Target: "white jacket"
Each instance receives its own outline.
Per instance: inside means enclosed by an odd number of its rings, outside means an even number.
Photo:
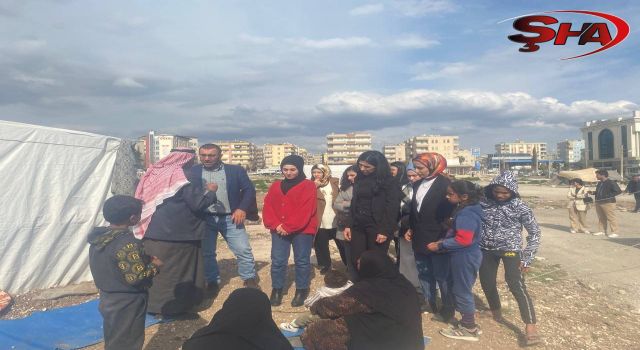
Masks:
[[[584,185],[580,190],[576,191],[574,187],[570,187],[567,196],[569,200],[567,208],[571,208],[575,207],[579,211],[587,211],[588,207],[584,202],[583,198],[584,199],[588,192],[588,188]]]

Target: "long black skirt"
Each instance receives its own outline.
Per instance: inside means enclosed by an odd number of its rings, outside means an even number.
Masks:
[[[160,314],[167,316],[196,311],[197,306],[202,303],[205,284],[204,271],[204,262],[201,251],[200,241],[183,241],[179,242],[144,239],[145,254],[158,257],[164,263],[158,275],[154,277],[152,286],[149,290],[149,299],[147,313]]]

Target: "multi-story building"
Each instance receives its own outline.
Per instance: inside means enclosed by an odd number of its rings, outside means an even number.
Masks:
[[[263,148],[264,152],[265,165],[267,168],[274,167],[279,167],[282,160],[288,155],[297,154],[299,148],[295,145],[290,143],[283,143],[279,144],[265,144]]]
[[[145,152],[145,165],[147,167],[168,155],[173,148],[193,148],[197,153],[198,147],[198,139],[194,137],[166,134],[157,134],[153,131],[150,131],[148,135],[140,138],[143,139]]]
[[[372,146],[372,137],[370,133],[356,133],[358,132],[342,134],[333,133],[326,135],[327,143],[327,161],[329,165],[348,165],[355,164],[359,155],[365,151],[371,150]]]
[[[254,155],[254,162],[255,170],[259,169],[263,169],[266,167],[264,155],[264,149],[259,147],[256,147]]]
[[[232,141],[221,141],[213,142],[222,149],[222,161],[225,163],[239,165],[248,170],[256,170],[256,164],[255,160],[256,156],[256,145],[248,141],[236,140]]]
[[[448,159],[452,159],[458,157],[459,149],[459,136],[422,135],[413,137],[404,142],[411,158],[420,153],[429,152],[436,152]]]
[[[615,169],[622,174],[636,174],[640,169],[640,111],[635,111],[632,117],[628,118],[619,117],[619,118],[588,121],[581,129],[585,143],[586,165],[592,167],[610,169]]]
[[[547,150],[547,144],[542,142],[526,142],[521,140],[517,140],[514,142],[503,142],[495,145],[495,150],[497,154],[528,154],[533,156],[534,149],[537,151],[538,159],[548,159]]]
[[[581,162],[585,146],[584,140],[566,140],[557,143],[557,157],[562,160],[565,164],[576,163]]]
[[[388,162],[402,161],[403,162],[407,160],[406,149],[406,145],[403,143],[393,145],[385,145],[383,148],[383,152]]]

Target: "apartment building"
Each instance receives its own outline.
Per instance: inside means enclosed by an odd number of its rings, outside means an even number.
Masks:
[[[289,143],[282,143],[278,144],[265,144],[263,148],[264,157],[265,161],[265,167],[269,168],[272,167],[279,167],[281,162],[285,157],[289,155],[298,153],[298,148],[296,145]]]
[[[405,141],[406,148],[410,156],[413,157],[419,153],[430,152],[436,152],[448,159],[452,159],[458,157],[459,150],[459,136],[428,135],[422,135],[413,137]]]
[[[390,162],[400,161],[404,162],[407,160],[406,147],[405,143],[401,143],[394,145],[387,145],[383,146],[383,152],[386,159]]]
[[[256,170],[256,145],[248,141],[238,140],[232,141],[220,141],[212,142],[221,148],[222,152],[222,161],[225,163],[239,165],[248,170]]]
[[[348,165],[355,164],[360,154],[372,148],[372,135],[369,133],[361,133],[356,132],[352,133],[344,133],[340,134],[336,133],[331,133],[326,136],[327,144],[327,152],[326,154],[328,165]]]
[[[538,159],[548,159],[547,148],[547,143],[539,142],[526,142],[522,140],[517,140],[514,142],[503,142],[495,145],[495,150],[497,154],[528,154],[533,156],[533,150],[537,149]]]

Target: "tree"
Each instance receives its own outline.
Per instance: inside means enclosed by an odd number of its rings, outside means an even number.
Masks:
[[[538,155],[537,146],[534,146],[532,154],[532,166],[534,171],[536,172],[539,170],[538,167]]]

